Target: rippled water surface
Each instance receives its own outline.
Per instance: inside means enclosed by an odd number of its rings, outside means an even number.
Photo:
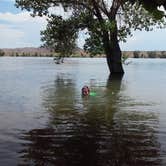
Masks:
[[[6,58],[0,58],[0,165],[7,166],[23,165],[60,166],[157,166],[166,166],[166,60],[152,59],[130,59],[131,63],[124,67],[126,72],[121,80],[117,80],[110,78],[105,59],[99,59],[95,58],[91,59],[66,59],[65,63],[61,65],[55,65],[52,58]],[[96,96],[84,97],[81,96],[81,89],[83,85],[88,85],[92,91],[96,93]]]

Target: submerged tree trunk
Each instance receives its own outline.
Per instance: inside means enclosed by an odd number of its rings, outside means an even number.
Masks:
[[[121,57],[122,59],[122,53],[119,45],[117,30],[117,26],[115,26],[114,30],[110,30],[110,32],[105,33],[105,34],[103,38],[104,47],[106,55],[107,62],[110,72],[111,75],[122,75],[124,74],[123,65],[122,67],[122,62]]]
[[[119,43],[114,43],[114,44],[110,49],[109,53],[106,54],[107,62],[109,69],[111,74],[119,75],[123,75],[124,73],[124,72],[121,59],[122,55],[119,45]]]

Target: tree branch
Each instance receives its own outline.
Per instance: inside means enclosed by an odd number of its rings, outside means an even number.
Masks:
[[[110,9],[109,15],[111,20],[112,18],[114,20],[116,16],[118,10],[123,0],[113,0],[112,5]]]
[[[92,0],[92,3],[95,11],[95,15],[98,19],[100,23],[103,23],[103,18],[99,8],[99,6],[95,0]]]
[[[99,6],[100,10],[107,16],[109,16],[109,13],[107,9],[104,1],[102,0],[101,1],[101,6]]]

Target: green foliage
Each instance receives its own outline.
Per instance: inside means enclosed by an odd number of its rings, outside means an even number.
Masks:
[[[164,28],[166,27],[166,23],[164,19],[165,18],[157,19],[155,18],[152,13],[150,13],[146,10],[144,9],[142,5],[139,5],[139,3],[137,1],[133,4],[126,2],[123,6],[125,10],[123,12],[123,18],[121,18],[123,21],[123,25],[122,23],[119,27],[119,39],[125,42],[126,40],[126,38],[129,34],[131,37],[132,33],[132,30],[142,30],[151,31],[155,28]]]
[[[49,17],[47,26],[46,30],[41,32],[42,38],[41,38],[44,43],[44,46],[48,47],[58,52],[60,57],[63,56],[69,56],[72,52],[76,45],[75,42],[78,36],[78,31],[86,29],[90,37],[86,39],[84,49],[89,52],[93,56],[97,54],[109,54],[109,50],[113,47],[115,47],[115,41],[123,41],[125,42],[128,35],[132,35],[133,30],[144,30],[148,31],[152,30],[154,26],[161,28],[165,27],[165,23],[163,17],[164,13],[156,8],[162,4],[166,5],[165,0],[151,0],[153,1],[145,0],[127,0],[123,1],[115,0],[109,3],[105,1],[101,0],[96,1],[88,0],[50,0],[16,0],[16,6],[33,12],[33,15],[46,15]],[[49,10],[50,7],[61,7],[62,5],[65,11],[69,11],[72,13],[67,20],[62,17],[57,15],[50,15]]]
[[[89,52],[92,57],[98,54],[104,54],[104,51],[102,43],[102,39],[95,33],[91,32],[90,37],[85,40],[84,50],[88,52]]]
[[[130,56],[125,53],[123,53],[122,58],[122,63],[126,63],[125,62],[129,57]]]
[[[50,48],[58,53],[59,53],[59,57],[69,56],[72,54],[73,50],[76,46],[75,41],[77,37],[77,30],[75,27],[75,18],[70,18],[66,20],[65,20],[60,16],[56,16],[52,15],[48,21],[47,27],[46,30],[42,31],[41,34],[42,38],[41,39],[44,43],[44,47],[46,47]]]
[[[143,7],[153,15],[155,19],[159,19],[157,20],[164,18],[162,17],[166,17],[165,16],[164,12],[159,9],[160,6],[163,6],[166,10],[166,0],[149,0],[151,1],[147,0],[128,0],[133,4],[136,2],[142,5],[143,5]]]

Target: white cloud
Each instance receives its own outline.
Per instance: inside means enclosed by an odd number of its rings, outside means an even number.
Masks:
[[[1,39],[0,44],[1,48],[3,48],[9,45],[13,45],[13,46],[18,44],[23,38],[24,34],[24,32],[14,29],[13,29],[9,26],[0,24],[0,37]]]
[[[10,38],[10,39],[14,38],[18,38],[16,37],[21,38],[24,36],[24,32],[22,32],[18,30],[14,29],[9,26],[1,24],[0,25],[0,35],[2,40],[3,38],[3,43],[5,39],[6,41],[6,38]]]
[[[85,38],[86,40],[89,36],[87,33],[87,29],[82,31],[79,33],[79,36],[77,40],[78,47],[83,48],[83,47],[85,43]]]
[[[127,42],[125,43],[120,43],[122,50],[166,50],[166,45],[165,47],[166,39],[166,29],[154,29],[154,30],[149,32],[143,31],[138,31],[134,32],[132,37],[127,39]]]
[[[0,48],[6,48],[25,47],[29,47],[33,46],[37,47],[40,46],[41,42],[40,41],[40,31],[44,29],[45,29],[47,22],[45,17],[41,18],[42,17],[34,17],[36,18],[31,17],[29,13],[27,12],[23,12],[16,14],[11,13],[7,12],[9,13],[0,13],[0,39],[1,37],[0,44]]]
[[[16,0],[0,0],[3,2],[14,2]]]
[[[0,13],[0,20],[2,21],[6,21],[12,23],[19,23],[23,22],[22,23],[27,21],[32,22],[44,22],[42,23],[46,22],[46,17],[41,17],[43,18],[39,17],[32,17],[29,12],[23,12],[15,14],[8,12],[6,13]]]
[[[6,13],[0,13],[0,20],[5,21],[12,22],[10,23],[15,23],[18,22],[16,23],[23,22],[30,20],[30,17],[28,12],[24,12],[16,14],[13,14],[8,12]]]
[[[4,13],[0,12],[0,48],[4,48],[27,47],[33,46],[37,47],[41,45],[40,38],[40,31],[45,29],[45,28],[47,24],[46,17],[31,17],[29,12],[22,12],[15,14],[8,12]],[[120,43],[122,50],[166,50],[166,45],[165,47],[166,39],[166,31],[165,29],[159,30],[161,29],[155,29],[153,32],[137,31],[133,33],[133,37],[129,38],[128,38],[126,43]],[[84,39],[88,36],[84,34],[86,32],[81,32],[79,35],[78,44],[81,48],[82,47],[84,43]],[[55,14],[62,14],[65,16],[69,15],[67,13],[63,13],[63,9],[58,9],[60,10],[53,8],[55,9],[50,9],[55,12],[57,13]]]
[[[50,14],[60,15],[61,16],[65,19],[69,18],[72,14],[72,10],[68,10],[67,12],[63,10],[65,9],[61,6],[63,5],[60,5],[55,7],[50,7],[48,11],[49,11]]]

